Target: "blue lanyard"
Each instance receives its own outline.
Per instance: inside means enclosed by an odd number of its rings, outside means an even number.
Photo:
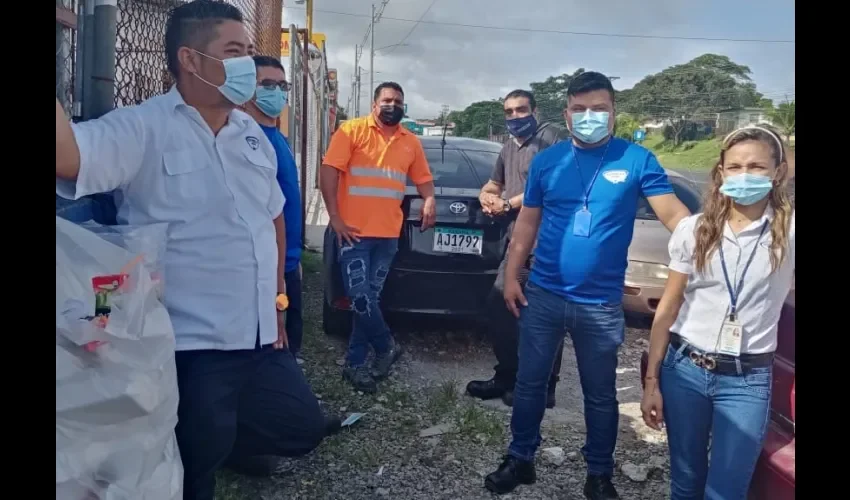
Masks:
[[[572,149],[577,168],[584,192],[584,200],[583,209],[587,212],[588,206],[589,196],[596,179],[604,163],[604,158],[611,141],[611,139],[609,139],[602,154],[599,164],[593,176],[589,185],[584,189],[584,182],[577,154],[575,144]]]
[[[741,273],[737,286],[733,289],[726,266],[722,239],[721,241],[719,251],[722,269],[729,294],[731,307],[730,312],[730,320],[735,322],[737,315],[737,304],[743,284],[745,276],[753,260],[760,241],[768,226],[768,222],[766,220],[762,227],[753,249]]]

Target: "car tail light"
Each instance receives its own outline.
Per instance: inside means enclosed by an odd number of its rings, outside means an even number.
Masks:
[[[351,310],[351,300],[347,297],[341,297],[333,300],[332,304],[334,308],[344,310]]]

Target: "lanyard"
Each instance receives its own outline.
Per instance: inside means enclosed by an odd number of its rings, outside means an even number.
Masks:
[[[611,141],[610,138],[604,149],[598,166],[589,184],[585,189],[584,184],[584,180],[581,171],[581,169],[577,154],[575,145],[573,145],[573,154],[584,192],[584,198],[583,209],[587,212],[588,206],[589,196],[596,179],[604,163],[604,158]]]
[[[743,284],[746,273],[755,256],[760,241],[768,226],[768,222],[766,220],[762,227],[753,249],[741,273],[737,286],[733,289],[726,266],[723,248],[723,242],[721,241],[719,252],[723,274],[730,297],[731,310],[730,311],[730,320],[735,322],[737,314],[737,303]]]

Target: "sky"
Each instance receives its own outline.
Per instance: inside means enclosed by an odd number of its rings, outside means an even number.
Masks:
[[[498,98],[517,88],[529,88],[529,83],[582,68],[620,77],[613,82],[617,89],[628,89],[647,75],[690,60],[704,53],[724,54],[737,64],[749,66],[759,91],[776,102],[795,97],[795,44],[715,40],[720,39],[795,40],[795,9],[793,0],[533,0],[525,2],[505,0],[390,0],[375,30],[375,46],[376,50],[374,84],[391,79],[404,87],[409,116],[416,118],[436,118],[444,104],[451,110],[461,110],[476,101]],[[350,100],[356,45],[362,43],[368,27],[373,0],[314,0],[313,31],[325,33],[329,67],[338,69],[340,86],[338,102],[344,109]],[[368,112],[372,93],[369,89],[369,53],[368,42],[361,61],[361,115]],[[283,25],[305,26],[305,9],[293,0],[284,0]],[[535,32],[527,29],[639,36],[631,37]],[[446,23],[512,28],[511,30],[454,26]],[[645,38],[654,37],[703,38],[698,40]]]

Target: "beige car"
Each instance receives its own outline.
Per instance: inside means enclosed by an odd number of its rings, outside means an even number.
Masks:
[[[627,312],[639,315],[653,315],[661,298],[668,274],[668,265],[669,261],[668,244],[670,232],[657,218],[645,198],[641,198],[639,202],[632,241],[628,253],[628,266],[626,271],[623,304]],[[701,211],[701,185],[679,173],[667,169],[667,174],[678,198],[694,213]]]

